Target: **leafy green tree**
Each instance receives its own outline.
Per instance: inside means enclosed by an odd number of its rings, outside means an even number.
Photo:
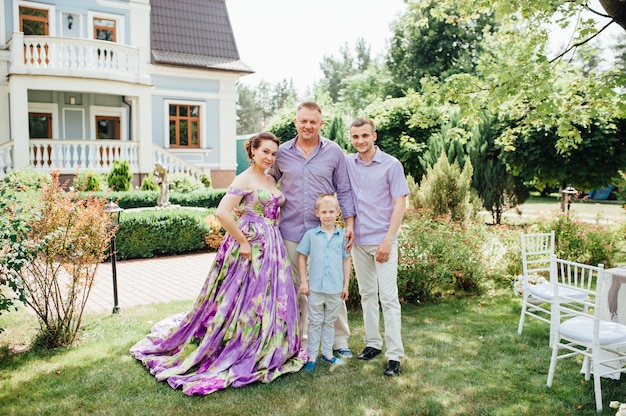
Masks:
[[[619,34],[619,36],[613,48],[615,59],[615,64],[618,70],[622,72],[626,72],[626,33]]]
[[[340,91],[339,102],[345,112],[352,117],[356,117],[360,116],[365,108],[372,103],[378,101],[382,101],[386,94],[387,86],[392,82],[389,74],[384,66],[375,61],[369,65],[368,70],[351,75],[344,80],[345,88]]]
[[[238,124],[237,122],[237,134],[247,134],[256,133],[265,130],[273,117],[282,107],[289,106],[294,106],[297,98],[297,93],[293,84],[293,80],[284,80],[273,85],[263,80],[253,88],[240,83],[237,87],[238,96],[237,107]]]
[[[337,143],[344,151],[349,152],[354,150],[352,146],[351,141],[348,134],[348,128],[345,121],[343,117],[336,115],[331,121],[327,131],[327,138]]]
[[[611,24],[616,23],[626,30],[626,15],[623,11],[623,0],[598,0],[604,11],[591,9],[587,1],[553,0],[537,0],[525,2],[513,2],[506,0],[475,0],[471,2],[459,2],[455,0],[420,0],[420,2],[428,2],[434,4],[433,16],[444,19],[446,10],[451,4],[456,6],[459,18],[464,19],[477,13],[495,13],[502,18],[507,16],[517,18],[522,17],[537,23],[545,23],[553,21],[561,25],[568,25],[572,17],[580,16],[582,12],[588,11],[602,18],[605,23]],[[599,31],[595,27],[595,22],[590,19],[579,19],[576,31],[583,40]]]
[[[457,73],[472,73],[481,47],[481,40],[485,31],[493,30],[495,23],[491,13],[476,14],[466,19],[459,19],[455,3],[445,7],[439,6],[448,18],[444,19],[432,18],[435,5],[429,2],[411,2],[407,12],[391,25],[393,34],[389,51],[386,57],[386,67],[391,76],[392,81],[388,86],[389,93],[396,97],[401,96],[410,90],[421,91],[421,79],[428,75],[443,79]]]
[[[450,118],[444,125],[442,125],[439,131],[435,132],[429,137],[426,151],[419,158],[422,167],[425,171],[436,163],[443,152],[450,163],[458,162],[461,167],[464,166],[468,151],[467,152],[466,145],[469,138],[469,132],[459,127],[460,120],[457,114],[453,114]]]
[[[523,138],[518,138],[513,144],[516,152],[507,152],[503,155],[505,160],[513,169],[514,175],[523,177],[526,181],[549,185],[558,185],[561,189],[569,185],[581,190],[602,187],[610,184],[612,180],[626,164],[626,119],[619,119],[607,124],[593,122],[586,128],[580,128],[580,134],[582,139],[577,148],[567,153],[558,152],[558,135],[554,129],[550,130],[540,128]]]
[[[237,134],[240,135],[257,132],[261,130],[262,123],[264,119],[264,112],[262,103],[258,100],[256,90],[240,82],[237,86],[238,99],[237,102]]]
[[[355,46],[354,56],[347,44],[340,48],[339,57],[329,56],[325,56],[320,64],[320,68],[324,75],[324,77],[316,87],[329,93],[332,103],[338,103],[343,92],[347,86],[347,80],[351,76],[365,72],[369,67],[372,60],[371,57],[370,48],[366,43],[363,38],[359,38]]]
[[[485,32],[474,73],[458,73],[443,79],[431,76],[422,78],[422,92],[426,101],[458,109],[468,127],[479,123],[481,113],[486,110],[494,114],[505,114],[512,122],[502,132],[498,141],[504,144],[506,152],[514,150],[513,143],[539,126],[558,135],[557,151],[564,154],[576,149],[581,141],[581,129],[589,128],[592,120],[603,125],[614,119],[625,117],[626,105],[623,99],[621,87],[624,83],[624,74],[616,71],[594,72],[585,76],[573,65],[561,59],[562,55],[550,58],[547,46],[551,25],[557,24],[565,26],[585,7],[579,2],[540,0],[534,2],[474,1],[445,0],[439,1],[426,0],[419,3],[431,7],[430,18],[449,21],[448,9],[453,6],[462,22],[478,14],[494,14],[498,19],[498,29],[496,33]],[[599,34],[591,19],[582,19],[573,38],[574,45],[581,45],[592,36]]]
[[[513,175],[502,159],[503,148],[495,142],[499,134],[499,129],[494,118],[484,114],[482,123],[473,129],[473,134],[467,145],[467,153],[474,168],[472,184],[482,202],[484,208],[491,213],[494,224],[500,224],[504,212],[524,202],[528,196],[528,191],[522,179]]]
[[[295,115],[295,108],[283,107],[272,119],[271,123],[268,127],[268,131],[272,132],[279,139],[281,143],[283,143],[293,138],[298,134],[294,123]]]
[[[431,124],[410,121],[419,116],[424,110],[430,111],[417,94],[409,97],[396,98],[383,101],[374,102],[363,111],[365,117],[369,117],[375,122],[378,136],[376,143],[381,149],[397,158],[403,165],[406,174],[409,174],[415,178],[421,178],[426,171],[421,167],[420,157],[427,149],[428,138],[438,126]]]
[[[281,108],[287,106],[295,106],[298,96],[292,80],[283,79],[282,81],[274,85],[271,94],[271,103],[268,107],[270,112],[268,120]]]

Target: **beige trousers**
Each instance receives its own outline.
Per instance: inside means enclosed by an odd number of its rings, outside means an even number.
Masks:
[[[398,361],[405,355],[401,335],[401,308],[398,297],[397,278],[398,259],[397,240],[392,245],[389,261],[383,263],[375,261],[375,255],[378,247],[374,245],[354,245],[352,251],[353,263],[361,297],[361,301],[365,331],[365,346],[382,349],[383,341],[379,328],[379,319],[380,309],[382,309],[385,347],[386,345],[386,359]]]

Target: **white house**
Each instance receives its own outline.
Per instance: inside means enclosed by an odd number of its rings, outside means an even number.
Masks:
[[[64,175],[73,175],[82,168],[108,173],[114,159],[128,159],[137,185],[141,177],[153,171],[156,162],[166,165],[171,172],[184,172],[198,177],[203,173],[209,174],[215,187],[226,187],[236,173],[236,84],[241,76],[253,71],[240,60],[226,6],[225,0],[58,0],[40,1],[0,0],[0,177],[15,169],[27,167],[48,172],[58,170]]]

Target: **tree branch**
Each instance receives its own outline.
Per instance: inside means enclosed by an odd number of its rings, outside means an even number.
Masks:
[[[605,30],[612,24],[616,22],[612,18],[610,22],[609,22],[594,34],[585,39],[575,43],[549,61],[550,64],[560,59],[565,55],[572,50],[577,48],[587,43],[599,35]]]
[[[589,5],[590,4],[585,4],[585,6],[584,6],[588,11],[601,17],[606,18],[612,19],[612,16],[609,15],[605,13],[603,13],[591,8]]]

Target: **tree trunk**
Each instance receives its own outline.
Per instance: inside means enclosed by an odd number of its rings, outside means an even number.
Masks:
[[[624,29],[626,30],[626,2],[623,0],[598,0],[608,15],[612,17],[615,21],[618,24]]]

